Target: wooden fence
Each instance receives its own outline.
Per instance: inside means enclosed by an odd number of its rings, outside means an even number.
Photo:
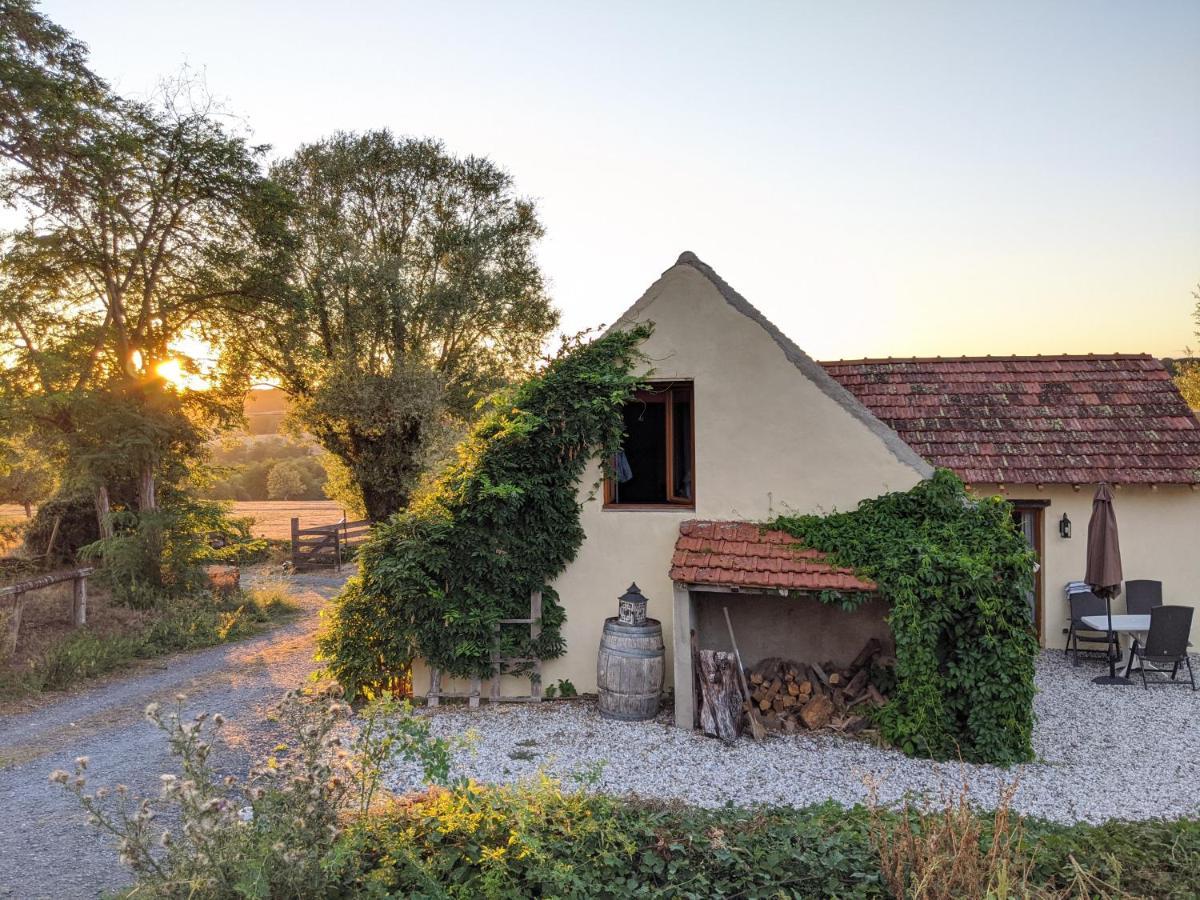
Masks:
[[[27,593],[35,591],[63,582],[74,581],[71,614],[72,624],[77,627],[86,624],[87,584],[87,577],[95,571],[91,566],[78,569],[48,574],[10,585],[0,587],[0,607],[8,607],[7,633],[1,638],[8,653],[15,652]]]
[[[291,518],[291,559],[293,567],[297,569],[333,566],[338,572],[349,551],[361,545],[369,535],[372,523],[369,519],[349,522],[344,518],[339,522],[323,525],[301,528],[299,518]]]

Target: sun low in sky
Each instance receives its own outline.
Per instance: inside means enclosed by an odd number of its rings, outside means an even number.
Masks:
[[[540,257],[567,332],[613,320],[685,249],[696,252],[815,357],[1139,351],[1176,356],[1193,338],[1192,295],[1200,270],[1200,2],[929,3],[574,3],[234,2],[166,4],[153,0],[48,0],[43,10],[90,44],[96,69],[125,94],[144,93],[185,64],[204,71],[210,90],[281,155],[339,129],[390,128],[399,134],[440,136],[453,152],[485,154],[511,170],[520,189],[537,199],[547,233]]]

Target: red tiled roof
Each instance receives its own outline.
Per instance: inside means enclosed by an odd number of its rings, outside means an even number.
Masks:
[[[822,363],[828,372],[932,464],[950,468],[968,483],[1200,483],[1200,425],[1160,362],[1147,355],[1063,356],[859,360]]]
[[[672,581],[688,584],[767,589],[874,591],[876,585],[853,576],[852,570],[831,566],[822,552],[799,546],[795,537],[783,531],[765,531],[755,523],[688,520],[681,524],[670,571]]]

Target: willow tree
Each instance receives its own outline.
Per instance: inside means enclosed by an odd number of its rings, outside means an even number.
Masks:
[[[278,189],[272,215],[264,215],[257,273],[251,290],[227,305],[226,350],[257,374],[277,381],[291,395],[293,420],[345,464],[360,490],[367,515],[379,520],[403,509],[447,423],[470,417],[475,404],[494,389],[530,369],[557,320],[534,257],[535,243],[543,234],[533,203],[515,194],[511,176],[486,158],[452,156],[438,141],[398,138],[386,130],[359,134],[342,133],[301,149],[272,168],[271,178]]]

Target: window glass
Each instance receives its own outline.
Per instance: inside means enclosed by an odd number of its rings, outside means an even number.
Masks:
[[[663,503],[666,499],[666,444],[666,404],[661,402],[647,403],[635,400],[626,405],[624,412],[626,436],[623,446],[624,466],[619,464],[613,491],[614,503]]]

